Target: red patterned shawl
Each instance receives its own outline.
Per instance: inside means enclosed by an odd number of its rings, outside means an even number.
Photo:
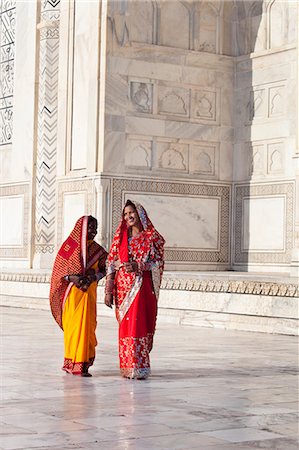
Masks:
[[[54,318],[60,327],[63,329],[62,322],[62,313],[64,302],[73,284],[65,280],[63,277],[67,275],[78,274],[84,275],[87,269],[91,267],[99,258],[104,249],[100,245],[93,241],[87,249],[87,236],[88,216],[83,216],[77,221],[73,230],[60,248],[55,260],[52,273],[50,291],[50,304],[52,313]]]
[[[164,246],[165,240],[154,227],[145,210],[139,203],[135,202],[134,203],[144,230],[135,238],[131,245],[132,257],[139,265],[146,264],[152,264],[151,268],[152,278],[156,296],[158,300],[159,291],[164,267]],[[117,308],[121,307],[121,303],[128,304],[122,306],[123,314],[118,315],[119,320],[121,320],[133,298],[137,293],[138,286],[141,287],[142,275],[134,273],[127,273],[121,268],[116,278],[117,286],[117,299],[118,301]],[[119,259],[121,263],[129,261],[128,246],[128,237],[127,226],[123,216],[116,232],[110,250],[108,258],[108,274],[115,271],[114,262]]]

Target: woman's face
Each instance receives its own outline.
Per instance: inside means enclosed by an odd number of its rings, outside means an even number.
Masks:
[[[136,210],[133,206],[126,206],[124,210],[124,219],[128,227],[138,226],[139,228],[140,224],[140,220],[138,214]]]
[[[88,233],[88,240],[93,240],[97,233],[97,221],[93,220],[92,220],[88,222],[87,235]]]

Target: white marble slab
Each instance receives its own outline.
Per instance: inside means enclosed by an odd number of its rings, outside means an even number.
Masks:
[[[162,195],[150,195],[144,194],[128,193],[125,197],[139,202],[144,206],[155,226],[166,240],[166,247],[176,248],[199,249],[217,249],[219,244],[218,234],[219,230],[218,221],[220,202],[220,198],[202,198]]]

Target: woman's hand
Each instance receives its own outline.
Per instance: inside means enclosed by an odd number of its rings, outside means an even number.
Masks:
[[[131,262],[124,262],[123,264],[125,271],[129,273],[136,272],[137,272],[138,268],[138,266],[137,262],[133,261]]]
[[[112,308],[113,302],[113,294],[111,293],[107,293],[106,292],[104,301],[106,306],[110,308]]]

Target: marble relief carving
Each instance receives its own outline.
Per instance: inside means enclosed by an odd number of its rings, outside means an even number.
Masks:
[[[153,86],[151,83],[139,82],[133,82],[133,80],[130,84],[130,98],[135,110],[139,112],[146,113],[152,113],[153,101]]]
[[[268,113],[269,117],[273,117],[282,115],[284,112],[284,107],[283,103],[284,99],[283,97],[284,93],[284,86],[278,86],[269,89],[269,109]]]
[[[261,118],[265,116],[265,91],[266,90],[262,89],[261,90],[257,89],[258,90],[251,91],[250,94],[250,99],[247,107],[248,109],[248,119],[250,122],[257,118],[261,117]]]
[[[249,94],[249,100],[247,105],[248,117],[248,122],[250,123],[257,120],[266,120],[266,119],[279,117],[284,115],[284,105],[285,89],[285,85],[277,85],[277,83],[272,83],[267,86],[262,87],[256,86],[253,89]]]
[[[213,251],[209,250],[204,251],[193,249],[185,249],[167,248],[167,243],[165,255],[167,261],[177,262],[204,263],[210,263],[229,264],[229,234],[230,212],[230,185],[224,185],[185,183],[179,183],[165,182],[150,180],[143,181],[138,179],[120,179],[114,178],[112,181],[112,233],[114,233],[118,224],[119,218],[122,208],[125,194],[133,193],[145,195],[146,193],[175,196],[205,198],[219,198],[219,249]]]
[[[153,172],[167,171],[181,173],[190,173],[208,178],[217,178],[219,169],[219,144],[212,144],[207,142],[176,140],[157,137],[150,139],[146,137],[134,135],[130,135],[127,140],[125,158],[125,163],[126,167],[137,170],[141,168],[149,170]]]
[[[130,139],[127,145],[125,159],[125,163],[126,167],[150,169],[152,165],[152,141],[146,140],[140,140]]]
[[[0,3],[0,124],[0,146],[6,145],[12,143],[13,123],[13,101],[14,79],[15,38],[16,12],[16,2],[12,0],[2,0]]]
[[[192,279],[191,274],[189,278],[180,278],[167,276],[162,279],[161,289],[168,290],[176,290],[202,292],[254,294],[258,295],[290,298],[299,297],[299,285],[294,283],[282,283],[245,280],[230,280],[228,279],[220,280],[212,278],[200,279]],[[50,274],[27,273],[4,272],[0,274],[0,281],[9,281],[31,283],[50,283]],[[99,281],[99,286],[105,286],[105,278]]]
[[[158,101],[158,113],[163,114],[183,116],[189,116],[189,90],[176,87],[171,87],[159,86]]]
[[[205,175],[209,175],[214,176],[216,171],[215,162],[215,156],[216,150],[215,146],[205,146],[191,145],[190,152],[190,170],[191,172]]]
[[[264,152],[264,145],[252,145],[254,146],[249,145],[249,153],[251,160],[251,162],[249,166],[249,176],[254,176],[263,175],[265,172],[264,165],[265,167],[264,157],[265,159]]]
[[[278,143],[274,143],[268,144],[267,149],[268,163],[267,172],[270,174],[282,174],[284,170],[284,144],[281,142],[276,142]]]
[[[194,86],[190,86],[182,87],[174,85],[165,85],[165,83],[157,81],[153,82],[147,81],[143,79],[137,80],[129,80],[129,94],[133,110],[139,113],[150,114],[158,117],[160,116],[179,117],[189,119],[190,122],[215,123],[219,121],[219,116],[220,90],[214,89],[200,89]]]
[[[187,170],[188,146],[185,144],[172,143],[162,142],[157,142],[157,152],[158,162],[159,168],[171,170],[183,171]]]
[[[261,179],[267,176],[280,175],[284,175],[285,165],[284,161],[285,159],[285,143],[280,140],[268,140],[264,141],[249,143],[248,142],[246,151],[248,156],[248,176],[254,178],[259,178]]]
[[[198,119],[202,119],[210,121],[216,121],[216,92],[204,90],[202,91],[195,91],[193,95],[193,116]]]

